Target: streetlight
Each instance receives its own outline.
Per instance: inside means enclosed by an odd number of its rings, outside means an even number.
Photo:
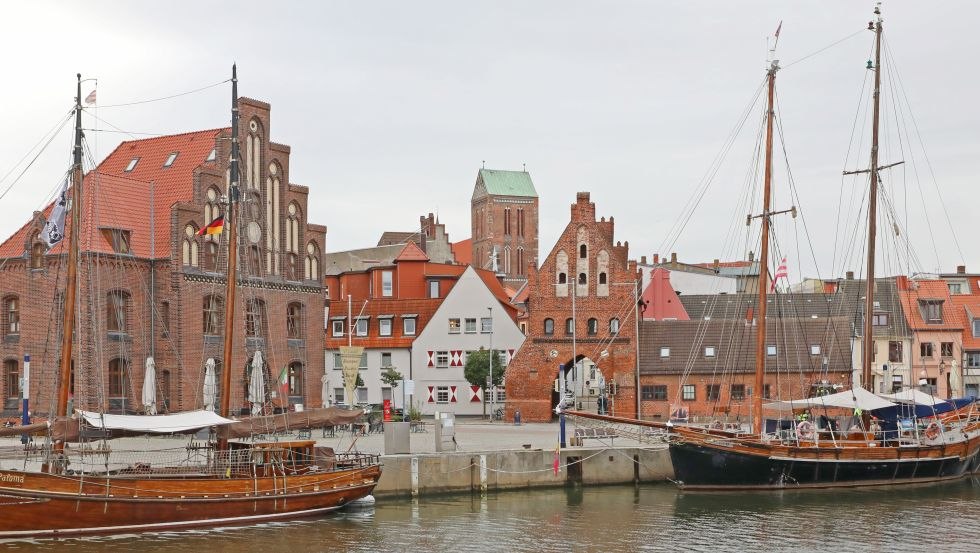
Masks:
[[[490,322],[489,345],[489,373],[487,389],[490,396],[489,406],[490,422],[493,423],[494,414],[493,405],[494,407],[493,377],[492,365],[493,357],[493,350],[492,339],[493,331],[492,310],[492,306],[487,308],[488,310]]]

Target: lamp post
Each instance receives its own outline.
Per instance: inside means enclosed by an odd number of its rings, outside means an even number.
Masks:
[[[946,371],[947,366],[944,360],[939,363],[939,375],[941,379],[945,374],[946,378],[946,391],[947,397],[953,397],[950,388],[950,375]]]
[[[494,413],[493,409],[494,405],[493,374],[493,348],[492,341],[493,331],[492,306],[487,308],[488,310],[490,321],[489,346],[489,363],[488,392],[490,395],[489,408],[490,422],[493,423]]]

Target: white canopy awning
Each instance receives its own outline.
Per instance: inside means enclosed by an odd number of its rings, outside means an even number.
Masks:
[[[126,415],[104,414],[79,410],[86,423],[99,429],[118,430],[125,430],[135,432],[160,433],[173,433],[215,426],[231,424],[235,421],[220,416],[213,412],[202,410],[166,415],[145,416],[139,415]]]
[[[944,403],[947,403],[943,400],[914,388],[910,388],[893,394],[880,394],[880,397],[893,401],[903,403],[912,403],[920,405],[932,406]]]
[[[817,397],[785,401],[781,401],[764,404],[763,407],[769,409],[782,410],[805,409],[809,408],[830,407],[870,410],[894,406],[894,403],[881,398],[859,387],[836,393]]]

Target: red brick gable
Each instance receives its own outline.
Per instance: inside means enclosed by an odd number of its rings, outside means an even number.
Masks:
[[[409,241],[394,260],[396,263],[402,261],[429,261],[429,258],[413,241]]]

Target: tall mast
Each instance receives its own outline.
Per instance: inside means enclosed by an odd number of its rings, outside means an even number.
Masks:
[[[227,277],[225,299],[223,365],[222,371],[220,416],[227,418],[230,414],[230,405],[233,344],[234,315],[237,274],[237,222],[235,218],[239,192],[239,116],[237,82],[237,67],[233,64],[230,171],[229,186],[227,194],[227,203],[223,225],[228,228],[228,246]]]
[[[755,388],[753,395],[753,432],[760,435],[762,431],[762,407],[766,354],[766,324],[768,272],[770,209],[772,170],[772,154],[774,111],[774,87],[776,73],[779,69],[778,60],[772,60],[768,72],[768,98],[766,118],[766,147],[765,156],[763,212],[760,216],[762,225],[761,232],[761,248],[759,262],[758,299],[756,312],[757,326],[755,361],[756,361]]]
[[[81,91],[81,75],[77,73],[77,86],[75,110],[75,135],[73,155],[72,178],[71,228],[68,257],[62,328],[61,359],[60,357],[58,400],[56,413],[58,417],[66,416],[70,388],[74,323],[77,289],[77,269],[79,253],[81,197],[82,177],[82,164]],[[60,449],[63,443],[55,445]]]
[[[873,127],[870,172],[870,184],[868,222],[868,249],[866,281],[862,374],[862,386],[867,390],[872,391],[872,374],[871,370],[874,344],[872,333],[874,298],[875,255],[876,235],[876,210],[879,167],[878,163],[880,88],[881,71],[880,73],[882,19],[880,13],[880,7],[876,6],[874,12],[877,17],[874,29],[876,34],[875,43],[875,61],[873,69],[875,76],[875,81],[873,97]]]

